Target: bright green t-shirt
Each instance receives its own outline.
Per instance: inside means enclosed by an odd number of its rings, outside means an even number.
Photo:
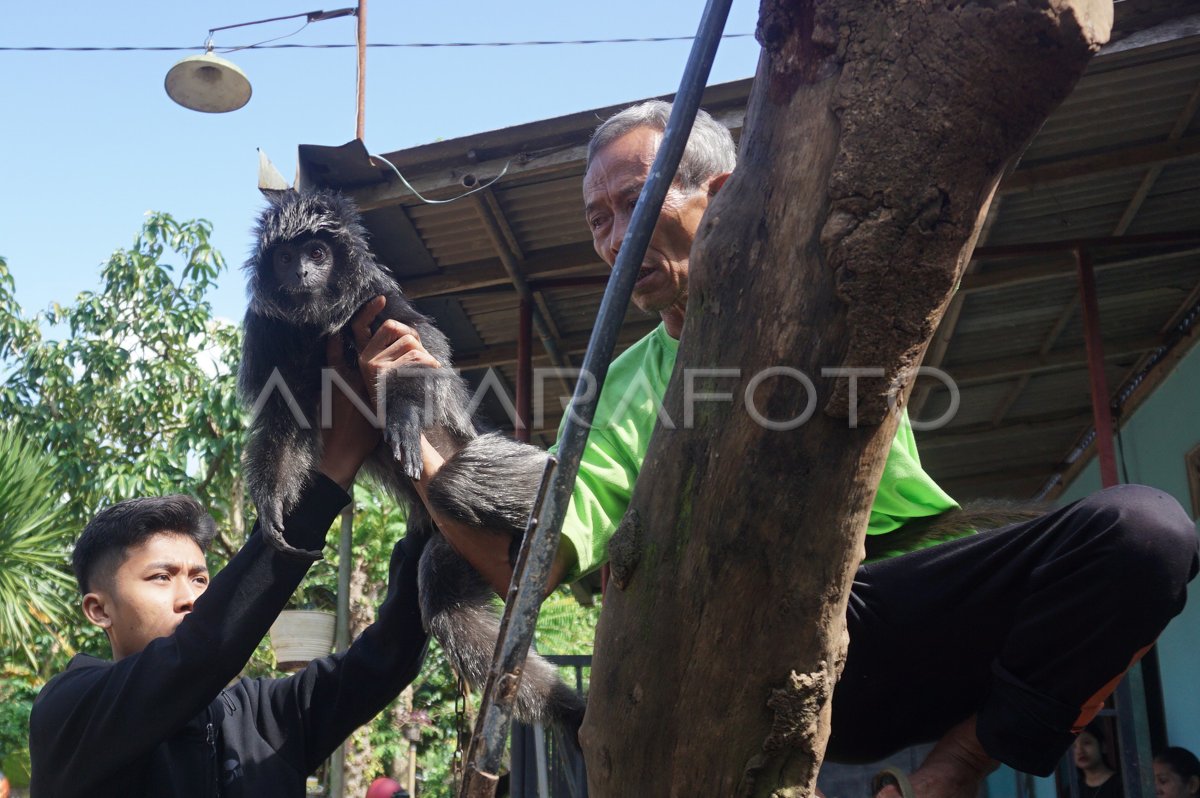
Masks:
[[[662,409],[662,402],[675,364],[679,342],[669,336],[662,323],[611,363],[580,464],[579,473],[561,532],[575,549],[577,565],[566,581],[571,581],[598,569],[607,559],[608,543],[627,508],[655,426]],[[933,516],[958,506],[921,467],[910,421],[905,410],[890,449],[870,515],[867,532],[868,536],[889,533],[913,518]]]

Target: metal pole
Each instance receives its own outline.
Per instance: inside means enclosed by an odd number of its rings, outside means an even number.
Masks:
[[[357,69],[357,98],[356,139],[363,142],[365,131],[365,87],[366,65],[367,30],[366,26],[367,0],[359,0],[356,13]]]
[[[408,762],[408,772],[406,778],[406,789],[410,796],[416,796],[416,778],[417,756],[417,743],[410,741],[409,743]]]
[[[504,616],[511,621],[501,630],[492,671],[472,743],[473,756],[468,759],[461,796],[492,796],[494,792],[511,716],[511,708],[520,669],[530,645],[537,616],[560,539],[562,526],[584,447],[636,277],[688,139],[732,0],[708,0],[671,112],[661,144],[636,205],[601,305],[559,444],[558,461],[535,524],[523,546],[529,551],[519,583],[515,574]]]
[[[1104,357],[1094,272],[1090,252],[1080,246],[1074,250],[1078,271],[1086,345],[1097,448],[1099,459],[1102,486],[1108,488],[1118,483],[1114,444],[1114,437],[1109,395],[1104,368]]]
[[[517,350],[517,363],[518,369],[516,391],[516,439],[527,443],[531,439],[532,399],[532,349],[531,345],[533,318],[533,304],[529,299],[521,298],[520,305]]]
[[[313,11],[297,14],[258,20],[211,28],[209,30],[210,37],[213,32],[254,25],[304,17],[308,23],[352,15],[356,12],[354,8],[344,8],[328,12],[322,11]]]
[[[335,651],[345,651],[350,644],[349,614],[350,571],[352,556],[352,530],[354,505],[353,499],[342,512],[338,552],[337,595],[335,634]],[[335,750],[330,759],[330,798],[344,798],[345,785],[344,781],[345,743],[341,743]],[[353,483],[348,491],[353,497]]]

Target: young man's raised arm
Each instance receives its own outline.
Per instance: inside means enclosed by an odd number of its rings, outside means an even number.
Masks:
[[[243,680],[232,689],[244,690],[260,734],[279,755],[289,759],[300,772],[312,772],[356,729],[371,720],[400,694],[417,677],[427,649],[428,636],[422,625],[418,597],[418,562],[426,539],[411,533],[394,546],[390,561],[388,589],[374,622],[343,652],[312,661],[302,671],[285,679]]]
[[[242,668],[308,570],[312,560],[286,555],[268,544],[256,524],[245,545],[213,579],[189,613],[169,635],[153,639],[140,650],[112,662],[81,655],[45,686],[35,701],[30,724],[33,793],[46,796],[95,795],[94,788],[128,777],[125,771],[195,719]],[[299,550],[321,549],[333,520],[350,499],[345,489],[378,439],[378,431],[351,412],[349,401],[335,399],[333,427],[326,431],[320,471],[285,521],[285,539]],[[340,351],[331,342],[330,353]]]
[[[311,561],[282,554],[267,544],[257,527],[238,554],[221,571],[172,635],[153,640],[141,651],[114,663],[78,655],[64,672],[53,678],[36,698],[30,722],[33,793],[53,796],[84,795],[96,784],[103,784],[157,747],[204,709],[240,671],[308,570]],[[350,497],[328,477],[320,476],[285,522],[285,536],[290,544],[307,550],[322,548],[328,528]]]

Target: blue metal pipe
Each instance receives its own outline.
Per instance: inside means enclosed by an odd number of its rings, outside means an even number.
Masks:
[[[636,206],[605,292],[559,444],[556,469],[538,518],[527,537],[528,556],[522,572],[513,576],[520,581],[514,596],[510,588],[509,621],[499,643],[500,673],[511,673],[524,659],[529,648],[540,607],[561,536],[561,530],[597,404],[642,260],[656,225],[667,192],[671,186],[688,139],[733,0],[708,0],[683,74],[662,141]],[[498,773],[511,716],[511,701],[498,701],[486,706],[481,726],[482,738],[479,756],[467,766],[487,775]]]

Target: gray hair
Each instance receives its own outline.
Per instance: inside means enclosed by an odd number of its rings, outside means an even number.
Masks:
[[[699,109],[676,175],[676,181],[684,190],[693,191],[702,187],[709,178],[732,171],[736,161],[736,150],[730,131],[705,111]],[[622,110],[606,120],[595,131],[588,145],[587,164],[589,168],[597,153],[612,142],[637,128],[646,127],[659,131],[665,131],[672,104],[661,100],[650,100]]]

